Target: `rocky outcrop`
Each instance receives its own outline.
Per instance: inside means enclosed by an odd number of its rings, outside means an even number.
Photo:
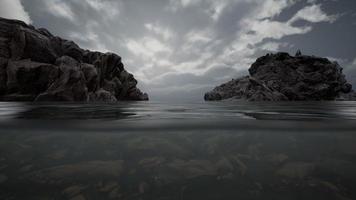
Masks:
[[[120,56],[112,53],[107,53],[93,52],[82,49],[75,43],[55,36],[45,29],[37,29],[20,21],[0,18],[0,100],[7,101],[93,101],[115,102],[122,100],[148,100],[148,95],[143,93],[136,87],[137,83],[133,75],[125,70]]]
[[[205,100],[210,101],[224,100],[227,99],[231,100],[235,99],[251,101],[307,101],[330,100],[356,100],[356,95],[352,90],[352,85],[347,82],[342,72],[343,70],[337,62],[332,62],[325,58],[321,58],[313,56],[306,56],[299,53],[295,56],[291,56],[287,53],[277,53],[275,54],[268,54],[258,59],[249,69],[249,75],[229,82],[217,87],[213,90],[205,94]]]

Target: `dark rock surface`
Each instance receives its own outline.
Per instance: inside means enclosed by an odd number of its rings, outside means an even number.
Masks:
[[[217,87],[213,90],[205,94],[205,100],[209,101],[213,101],[229,99],[230,100],[235,99],[251,101],[308,101],[331,100],[356,100],[356,95],[352,89],[352,85],[347,82],[341,68],[338,63],[332,62],[325,58],[321,58],[313,56],[307,56],[299,54],[295,56],[291,56],[287,53],[277,53],[275,54],[268,54],[258,59],[249,69],[250,76],[248,76],[236,79]]]
[[[93,52],[82,49],[75,43],[52,35],[50,32],[43,28],[37,29],[20,21],[0,18],[0,100],[8,101],[96,101],[113,102],[123,100],[148,100],[148,95],[142,92],[136,87],[137,82],[132,74],[128,73],[125,69],[120,56],[112,53],[107,53]]]

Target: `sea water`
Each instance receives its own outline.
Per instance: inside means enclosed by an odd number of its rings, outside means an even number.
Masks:
[[[321,200],[336,199],[341,200],[356,199],[356,102],[207,102],[185,103],[145,102],[122,102],[115,104],[83,104],[61,103],[36,104],[30,103],[3,102],[0,105],[0,199],[71,199],[76,200],[95,199],[150,199],[154,200],[243,199],[265,199],[269,200],[306,199]]]

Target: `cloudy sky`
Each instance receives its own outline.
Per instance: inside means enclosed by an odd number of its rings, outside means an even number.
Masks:
[[[242,75],[246,74],[249,67],[258,57],[269,52],[284,51],[294,54],[298,48],[305,54],[321,56],[336,60],[344,67],[349,80],[356,86],[356,0],[350,0],[21,0],[0,0],[0,16],[10,18],[20,19],[32,24],[37,27],[45,27],[54,34],[67,39],[73,40],[85,49],[115,52],[121,56],[127,70],[133,73],[138,80],[140,88],[149,93],[152,100],[163,100],[174,99],[179,100],[202,99],[203,93],[209,90],[214,86]]]

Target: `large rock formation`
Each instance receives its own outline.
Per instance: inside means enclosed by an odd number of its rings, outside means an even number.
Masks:
[[[45,29],[37,29],[20,21],[0,18],[0,100],[7,101],[103,101],[113,102],[123,100],[148,100],[148,95],[143,93],[136,87],[137,82],[133,76],[125,70],[120,56],[112,53],[107,53],[93,52],[81,49],[78,45],[73,42],[54,36]]]
[[[291,56],[287,53],[277,53],[275,54],[268,54],[260,58],[253,64],[249,70],[250,76],[246,76],[229,82],[217,87],[212,91],[205,94],[205,100],[209,101],[229,99],[238,99],[250,101],[280,101],[323,100],[356,100],[356,96],[352,89],[352,85],[347,82],[342,72],[342,68],[336,62],[332,62],[325,58],[321,58],[312,56],[305,56],[298,53],[295,57]]]

